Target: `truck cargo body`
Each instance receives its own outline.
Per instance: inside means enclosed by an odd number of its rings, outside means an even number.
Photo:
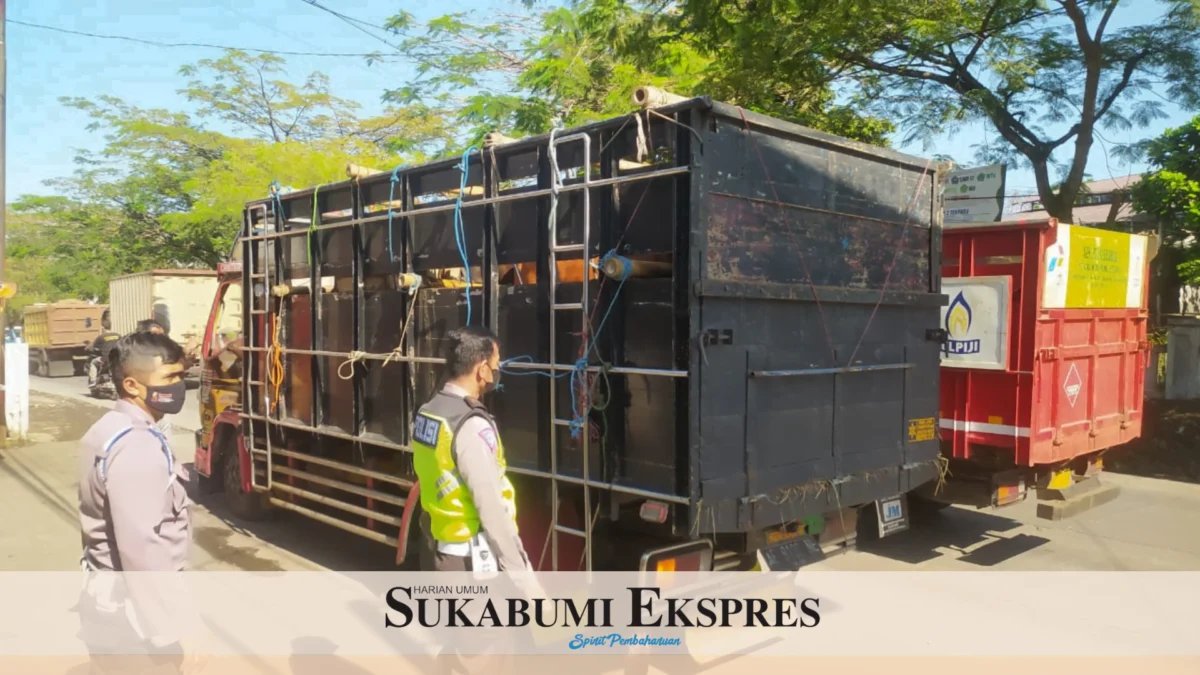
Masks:
[[[522,538],[540,569],[620,566],[621,548],[708,541],[740,555],[821,531],[852,536],[854,507],[901,495],[936,476],[940,206],[931,162],[840,139],[704,99],[693,99],[632,120],[633,115],[473,152],[463,191],[458,161],[448,160],[288,194],[247,205],[239,286],[245,312],[247,373],[238,381],[207,370],[202,388],[205,426],[198,434],[197,469],[210,476],[231,465],[220,458],[241,451],[242,491],[260,491],[271,503],[403,548],[415,500],[409,443],[414,413],[441,385],[442,348],[448,331],[469,321],[496,330],[506,364],[502,391],[489,396],[519,493]],[[623,280],[597,271],[616,254],[642,271]],[[473,269],[469,296],[443,271],[464,268],[463,254]],[[415,293],[405,286],[405,273],[425,279]],[[229,405],[231,382],[242,386],[240,403]],[[592,534],[591,557],[575,534]],[[461,215],[464,243],[456,242],[455,215]],[[639,153],[638,128],[645,128],[646,147]]]
[[[215,270],[166,269],[144,272],[115,278],[110,281],[110,300],[113,331],[123,335],[134,332],[139,321],[153,319],[166,327],[171,337],[183,345],[190,339],[198,339],[203,336],[217,283],[217,274]]]
[[[24,337],[30,349],[31,371],[45,377],[67,377],[80,374],[86,365],[87,349],[103,331],[101,321],[106,306],[92,304],[77,300],[65,300],[50,304],[32,305],[24,310]]]
[[[1002,475],[987,491],[1007,485],[1006,493],[989,501],[1006,503],[1019,500],[1026,487],[1048,484],[1056,473],[1095,474],[1103,451],[1140,436],[1142,426],[1144,374],[1148,357],[1147,324],[1149,242],[1148,237],[1050,222],[1004,224],[946,229],[943,270],[943,326],[948,334],[943,356],[940,423],[944,454],[958,465],[950,473],[963,478]]]

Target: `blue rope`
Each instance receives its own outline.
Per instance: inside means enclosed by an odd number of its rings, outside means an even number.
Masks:
[[[617,258],[622,263],[622,273],[618,278],[619,284],[607,309],[596,328],[583,356],[576,361],[572,370],[561,373],[547,372],[529,369],[505,369],[508,364],[520,362],[532,362],[533,358],[527,355],[517,356],[501,362],[501,373],[519,376],[528,375],[536,375],[556,380],[569,375],[573,417],[568,426],[571,431],[572,438],[578,438],[587,422],[587,416],[591,409],[590,393],[586,391],[587,383],[587,370],[589,363],[589,354],[596,348],[596,342],[617,302],[626,280],[630,277],[631,267],[628,260],[617,255],[616,250],[611,250],[602,257],[600,263],[601,267],[613,258]],[[580,390],[585,396],[575,396]],[[583,391],[577,388],[583,386]],[[582,399],[587,398],[586,404]]]
[[[268,187],[269,193],[272,197],[275,208],[276,219],[283,223],[284,217],[282,201],[280,195],[282,188],[278,180],[272,180]]]
[[[393,206],[395,186],[399,180],[398,173],[405,165],[397,165],[394,169],[391,175],[388,204],[388,242],[389,264],[395,261],[393,245]]]
[[[456,201],[454,213],[454,228],[456,243],[463,263],[466,282],[464,293],[467,308],[466,317],[466,325],[470,326],[472,312],[470,295],[471,281],[469,259],[466,247],[465,227],[462,215],[462,206],[463,196],[466,190],[469,176],[469,158],[471,151],[476,149],[475,146],[470,146],[463,152],[459,168],[461,173],[460,188]]]

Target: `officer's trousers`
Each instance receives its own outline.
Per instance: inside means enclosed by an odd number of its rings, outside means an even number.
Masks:
[[[157,648],[140,637],[128,619],[123,606],[115,611],[105,611],[97,607],[95,600],[84,590],[77,605],[80,621],[80,637],[87,647],[91,662],[91,672],[95,675],[121,674],[152,675],[175,675],[182,672],[183,656],[178,644]]]

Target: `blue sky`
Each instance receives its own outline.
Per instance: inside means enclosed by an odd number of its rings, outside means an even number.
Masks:
[[[58,103],[59,97],[113,95],[138,106],[186,109],[186,102],[174,92],[183,84],[177,73],[182,65],[220,56],[219,50],[196,48],[164,48],[62,34],[9,23],[8,28],[7,196],[10,201],[25,193],[47,193],[43,180],[72,173],[75,148],[100,148],[102,138],[86,129],[85,116]],[[11,3],[8,18],[86,32],[131,36],[149,40],[204,43],[292,51],[370,52],[384,47],[347,24],[299,0],[95,0],[91,2],[44,0],[34,3]],[[369,66],[360,58],[289,57],[290,78],[297,80],[316,69],[328,74],[335,94],[362,103],[365,113],[380,108],[379,94],[404,82],[412,73],[410,65],[399,62]],[[452,4],[422,0],[323,0],[326,5],[355,18],[381,23],[402,7],[424,19],[450,11],[485,10],[516,5],[516,0],[460,0]],[[969,163],[973,145],[983,140],[984,124],[972,123],[926,148],[918,144],[900,148],[921,155],[943,153]],[[1114,159],[1106,164],[1102,141],[1097,143],[1089,162],[1089,173],[1097,180],[1144,169],[1120,165]],[[1190,114],[1168,105],[1169,118],[1147,129],[1107,136],[1112,142],[1128,142],[1179,124]],[[1030,172],[1009,170],[1009,194],[1034,191]],[[1117,12],[1117,21],[1142,18],[1139,12],[1126,10]],[[1156,8],[1150,0],[1133,0],[1133,4]]]

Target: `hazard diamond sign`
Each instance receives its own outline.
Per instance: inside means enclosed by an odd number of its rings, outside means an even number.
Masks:
[[[1063,383],[1063,388],[1070,406],[1074,407],[1081,391],[1083,383],[1075,364],[1072,363],[1066,376]]]

